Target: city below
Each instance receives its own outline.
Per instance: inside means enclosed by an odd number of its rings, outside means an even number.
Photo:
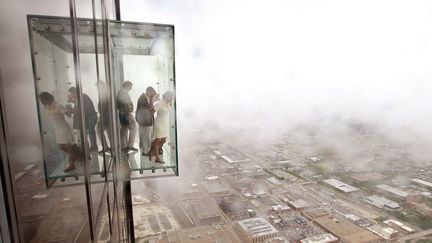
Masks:
[[[139,242],[252,242],[291,242],[314,243],[345,242],[432,242],[432,172],[428,163],[407,152],[410,148],[403,146],[379,133],[367,131],[362,127],[352,126],[349,131],[352,144],[365,143],[350,161],[346,154],[342,154],[328,146],[316,146],[320,141],[319,135],[309,134],[299,142],[289,133],[278,142],[258,144],[245,138],[242,142],[228,142],[221,139],[193,142],[181,152],[182,176],[170,182],[164,180],[133,181],[135,235]]]
[[[432,242],[432,172],[427,154],[414,151],[421,151],[420,147],[408,146],[372,129],[353,126],[341,138],[342,143],[332,143],[319,132],[311,132],[304,128],[297,129],[295,133],[288,132],[278,139],[255,139],[246,135],[224,136],[212,139],[204,138],[202,130],[183,136],[198,138],[194,140],[183,140],[179,149],[180,176],[131,181],[134,226],[136,242],[166,243],[171,242],[289,242],[316,243],[343,242],[361,243],[372,242]],[[85,222],[83,191],[79,186],[70,188],[75,190],[65,193],[55,187],[43,193],[32,194],[35,188],[44,191],[43,178],[39,165],[23,167],[22,172],[16,174],[16,180],[28,180],[26,187],[18,188],[20,202],[25,209],[23,213],[26,230],[36,235],[35,239],[42,242],[54,238],[61,242],[71,240],[66,232]],[[103,215],[98,238],[99,242],[109,242],[108,218]],[[331,141],[340,141],[337,132]]]

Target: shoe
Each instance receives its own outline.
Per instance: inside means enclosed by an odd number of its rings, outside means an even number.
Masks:
[[[98,152],[99,154],[103,154],[105,152],[109,152],[110,150],[110,148],[108,147],[104,149],[103,149]]]
[[[165,160],[164,162],[162,158],[161,160],[159,156],[156,156],[156,158],[155,162],[158,163],[165,163]]]
[[[136,148],[132,147],[128,147],[127,150],[129,151],[133,151],[137,152],[139,150]]]
[[[64,173],[65,172],[75,169],[75,166],[73,165],[69,165],[64,169]]]

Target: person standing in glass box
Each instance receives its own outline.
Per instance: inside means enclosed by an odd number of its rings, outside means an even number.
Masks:
[[[134,151],[139,151],[133,146],[135,141],[136,131],[136,123],[132,113],[134,109],[133,103],[129,94],[129,92],[132,88],[133,84],[129,81],[125,81],[123,84],[123,88],[118,91],[117,98],[117,108],[119,112],[119,117],[121,128],[120,127],[121,146],[122,150],[127,152],[131,150]]]
[[[83,93],[82,95],[83,101],[82,99],[84,109],[85,121],[86,128],[90,142],[90,151],[97,151],[97,145],[96,132],[95,128],[97,120],[97,114],[92,100],[88,95]],[[66,115],[70,117],[73,115],[73,129],[80,129],[80,113],[77,101],[77,89],[74,87],[69,87],[68,102],[73,103],[74,107],[73,108],[69,105],[66,106],[66,111],[67,109]]]
[[[154,102],[159,96],[156,92],[153,87],[149,86],[146,90],[146,92],[142,94],[139,98],[137,103],[136,118],[137,122],[139,125],[139,135],[142,153],[142,156],[148,156],[151,148],[151,144],[153,140],[154,136],[153,137],[154,114],[155,112],[153,104]]]
[[[160,163],[166,163],[159,155],[163,155],[163,146],[166,141],[170,131],[170,127],[169,123],[170,119],[169,115],[174,97],[174,93],[171,91],[166,91],[162,96],[162,98],[159,102],[155,103],[154,108],[157,112],[157,116],[154,123],[154,131],[155,137],[149,156],[150,162],[153,156],[157,157],[156,158],[155,162]]]
[[[99,81],[95,84],[98,89],[99,93],[99,101],[98,105],[99,117],[96,126],[96,130],[100,140],[102,144],[102,150],[98,152],[101,153],[109,151],[110,149],[108,145],[107,140],[105,136],[105,130],[109,140],[110,138],[110,131],[109,126],[110,122],[109,109],[110,102],[109,104],[109,91],[107,86],[103,81]]]
[[[41,102],[44,106],[47,111],[48,116],[52,119],[54,126],[55,139],[60,149],[66,153],[68,157],[68,163],[64,169],[64,173],[65,172],[75,169],[75,161],[79,160],[82,156],[82,154],[79,147],[74,144],[72,130],[68,123],[66,122],[65,117],[66,109],[55,101],[54,96],[47,92],[41,92],[38,96]]]

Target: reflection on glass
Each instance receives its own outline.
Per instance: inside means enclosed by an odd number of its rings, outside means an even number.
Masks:
[[[109,92],[105,82],[101,81],[97,81],[96,85],[99,91],[99,100],[98,107],[99,117],[97,121],[96,127],[97,133],[102,144],[102,150],[98,152],[101,153],[107,152],[110,150],[109,146],[107,142],[108,141],[110,140],[110,134],[109,123],[110,119],[109,114]]]
[[[39,99],[44,106],[46,110],[48,119],[50,119],[54,127],[54,133],[55,141],[58,145],[59,149],[63,151],[67,156],[67,165],[65,166],[63,171],[66,172],[75,169],[75,163],[79,158],[81,154],[80,148],[75,144],[73,144],[74,141],[72,133],[72,129],[65,119],[65,115],[71,112],[66,108],[56,102],[54,96],[47,92],[41,92],[39,95]]]

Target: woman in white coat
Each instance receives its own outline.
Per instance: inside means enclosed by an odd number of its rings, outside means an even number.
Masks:
[[[79,159],[79,154],[76,149],[73,145],[73,138],[72,129],[66,121],[64,115],[66,111],[64,107],[56,102],[54,98],[50,93],[46,92],[41,92],[39,95],[39,99],[46,109],[48,114],[52,120],[54,125],[55,138],[56,142],[59,146],[59,148],[67,154],[69,162],[64,171],[69,171],[75,169],[75,161]]]
[[[156,112],[157,116],[154,123],[154,134],[155,138],[152,145],[152,148],[149,154],[149,158],[151,161],[154,155],[157,163],[164,163],[163,159],[160,158],[159,155],[162,155],[163,152],[162,147],[166,140],[169,134],[169,115],[171,108],[172,102],[174,98],[174,92],[168,91],[162,95],[162,99],[154,105],[154,109]]]

